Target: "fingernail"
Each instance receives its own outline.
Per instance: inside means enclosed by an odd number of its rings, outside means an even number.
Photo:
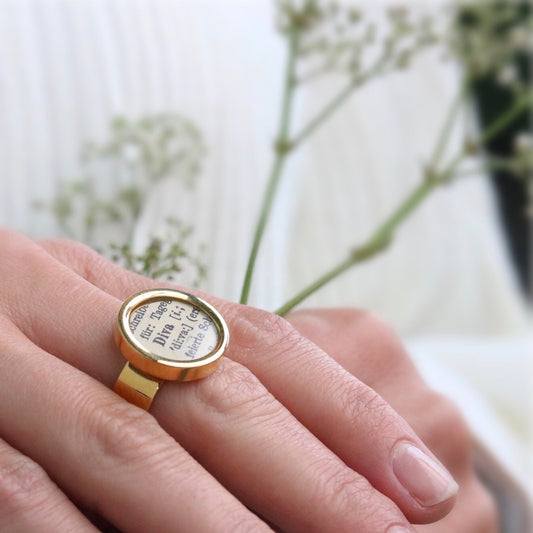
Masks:
[[[403,526],[395,525],[388,529],[386,533],[412,533],[412,530],[404,527]]]
[[[458,490],[458,485],[446,469],[439,463],[427,455],[414,445],[406,441],[400,441],[393,450],[392,464],[394,473],[399,481],[411,495],[415,499],[422,505],[427,507],[436,505],[447,500],[456,494]]]
[[[389,529],[387,529],[387,533],[413,533],[413,530],[411,529],[407,529],[406,527],[400,526],[393,526]]]

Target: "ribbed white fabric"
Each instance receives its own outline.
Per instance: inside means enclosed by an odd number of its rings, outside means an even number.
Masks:
[[[273,28],[273,11],[268,1],[77,0],[5,0],[0,7],[0,222],[39,237],[57,231],[52,222],[30,208],[32,200],[51,198],[56,181],[78,175],[78,152],[84,140],[104,141],[110,118],[119,113],[133,118],[160,111],[175,111],[190,117],[203,131],[210,151],[203,175],[195,192],[160,188],[154,191],[137,236],[138,242],[170,213],[195,222],[197,240],[208,244],[209,277],[205,289],[231,299],[238,299],[254,223],[269,167],[278,111],[284,49]],[[417,181],[457,83],[454,68],[427,56],[409,75],[398,74],[364,88],[291,160],[258,262],[251,303],[271,310],[345,255],[346,251],[366,237]],[[381,257],[338,280],[311,300],[314,305],[351,305],[367,307],[388,318],[403,334],[460,333],[513,333],[524,328],[525,314],[504,249],[489,188],[483,179],[473,179],[437,193],[398,233],[394,246]],[[312,87],[299,106],[296,122],[301,125],[334,89],[321,83]]]

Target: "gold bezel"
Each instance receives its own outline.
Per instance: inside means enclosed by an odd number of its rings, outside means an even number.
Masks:
[[[207,376],[215,370],[227,346],[229,339],[229,330],[224,320],[218,311],[202,299],[190,294],[175,289],[149,289],[133,295],[124,302],[118,314],[115,330],[115,340],[122,354],[135,368],[150,377],[163,380],[172,380],[187,381],[201,378]],[[218,337],[218,342],[215,348],[208,354],[193,361],[177,361],[169,359],[148,350],[132,335],[129,325],[129,318],[136,309],[151,302],[166,299],[171,299],[186,303],[198,308],[211,319],[217,331]]]

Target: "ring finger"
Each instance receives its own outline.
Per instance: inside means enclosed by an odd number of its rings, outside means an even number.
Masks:
[[[35,346],[10,323],[0,319],[1,369],[0,405],[7,407],[0,410],[0,434],[15,448],[43,467],[65,492],[84,507],[103,516],[122,530],[129,532],[164,531],[218,531],[269,530],[265,525],[228,492],[195,461],[158,425],[153,417],[124,403],[119,397],[90,377]]]

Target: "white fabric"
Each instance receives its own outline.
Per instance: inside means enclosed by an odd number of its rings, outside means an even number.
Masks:
[[[192,119],[203,132],[210,152],[197,190],[186,193],[174,185],[154,190],[136,237],[138,244],[169,215],[177,212],[181,218],[194,221],[198,241],[208,244],[209,275],[204,289],[230,299],[238,299],[258,206],[267,176],[278,113],[284,54],[283,42],[273,30],[273,9],[268,1],[86,0],[3,0],[0,11],[0,223],[40,237],[58,233],[52,219],[32,209],[32,200],[52,199],[57,181],[79,175],[78,153],[85,140],[105,141],[109,120],[118,113],[133,118],[161,111],[175,111]],[[289,163],[277,208],[270,222],[254,280],[251,303],[271,310],[345,256],[346,250],[361,242],[418,181],[457,84],[457,69],[428,54],[407,74],[392,75],[361,90]],[[367,307],[387,318],[402,335],[412,338],[434,335],[522,335],[527,325],[527,314],[508,260],[488,183],[483,179],[471,179],[436,193],[400,230],[392,247],[382,256],[342,277],[311,299],[311,305],[346,305]],[[333,84],[318,83],[299,101],[295,121],[300,127],[334,91]],[[486,380],[476,386],[490,399],[499,396],[491,381],[496,374],[485,366]],[[472,370],[464,359],[454,370],[468,374]],[[462,138],[456,133],[452,143],[457,147]]]
[[[533,456],[531,452],[533,418],[530,392],[533,384],[533,362],[531,356],[533,337],[491,339],[481,338],[447,338],[418,339],[408,343],[409,352],[415,361],[424,378],[437,390],[453,398],[462,411],[475,435],[505,467],[520,484],[533,496]]]
[[[177,190],[155,193],[150,216],[145,217],[151,227],[176,210],[183,219],[194,219],[199,242],[208,243],[210,272],[206,289],[232,299],[238,297],[257,209],[267,174],[278,111],[284,49],[274,30],[269,2],[68,1],[5,1],[0,10],[0,165],[4,183],[0,222],[34,234],[49,234],[53,226],[30,208],[32,199],[51,198],[55,180],[79,175],[78,151],[86,140],[104,140],[110,118],[119,113],[134,117],[164,110],[178,111],[193,119],[204,132],[209,150],[206,168],[197,190],[176,206]],[[280,204],[271,220],[253,286],[252,303],[271,310],[344,256],[347,250],[362,241],[420,179],[420,169],[443,119],[456,84],[455,70],[428,57],[408,75],[394,75],[363,90],[290,162]],[[312,304],[368,306],[391,321],[401,333],[511,333],[524,326],[522,307],[505,253],[488,184],[478,178],[439,192],[400,230],[392,250],[325,289]],[[300,125],[333,88],[318,84],[305,99],[298,116]]]

